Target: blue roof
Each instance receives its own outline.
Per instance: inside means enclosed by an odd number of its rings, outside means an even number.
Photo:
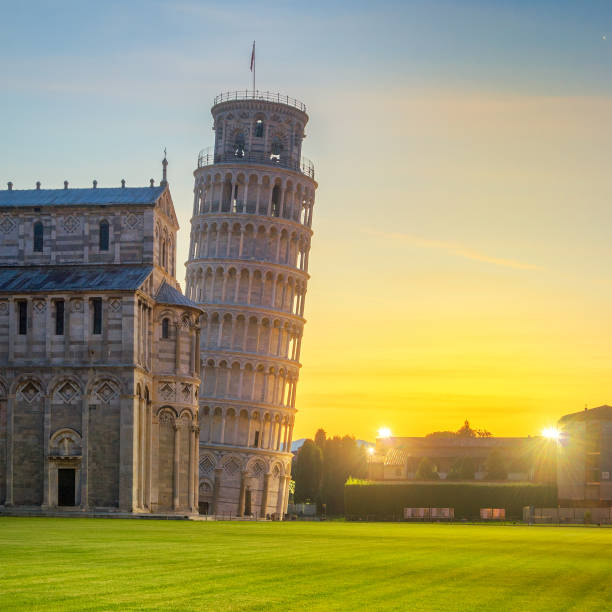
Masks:
[[[154,204],[166,187],[161,185],[156,187],[146,187],[62,189],[0,190],[0,207],[50,206],[57,205],[106,205],[129,204]]]
[[[87,266],[45,266],[29,268],[12,267],[8,268],[0,268],[0,292],[20,293],[64,291],[106,291],[110,290],[133,291],[139,288],[152,271],[153,267],[149,265],[141,266],[109,265]]]
[[[164,281],[160,287],[154,299],[159,303],[163,304],[184,306],[194,308],[203,311],[201,306],[186,297],[176,289]]]

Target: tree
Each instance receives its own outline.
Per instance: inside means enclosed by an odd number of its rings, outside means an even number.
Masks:
[[[367,474],[367,462],[365,449],[359,446],[354,437],[348,436],[341,437],[336,436],[325,440],[324,451],[323,480],[321,490],[321,502],[326,504],[327,513],[331,515],[339,515],[344,513],[344,485],[349,477],[358,478],[365,478]]]
[[[419,464],[415,475],[415,479],[418,480],[428,481],[429,480],[439,480],[439,475],[436,467],[432,461],[427,457],[423,457]]]
[[[424,437],[431,439],[450,439],[458,437],[465,438],[488,437],[492,437],[492,433],[484,429],[476,429],[471,427],[469,421],[465,420],[464,424],[460,429],[455,432],[449,431],[439,431],[428,434]]]
[[[294,470],[295,488],[294,498],[296,503],[308,501],[317,502],[319,498],[322,477],[323,455],[320,448],[311,440],[307,439],[300,449],[296,457]]]
[[[315,444],[323,451],[325,446],[326,438],[326,433],[324,429],[320,428],[319,428],[315,434],[314,441]]]
[[[507,480],[507,471],[504,459],[499,450],[493,450],[486,459],[485,466],[485,478],[488,480]]]
[[[452,466],[446,478],[449,480],[473,480],[475,477],[476,468],[475,461],[469,457],[464,457],[456,460]]]

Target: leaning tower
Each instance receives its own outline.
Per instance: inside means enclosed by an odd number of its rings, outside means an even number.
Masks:
[[[202,383],[199,396],[200,438],[199,508],[201,513],[279,518],[286,512],[290,481],[291,447],[307,282],[313,204],[316,187],[313,164],[300,155],[308,116],[304,105],[295,99],[267,92],[240,91],[218,95],[212,108],[215,136],[215,146],[200,152],[195,177],[193,216],[186,284],[187,296],[203,307],[201,338]]]

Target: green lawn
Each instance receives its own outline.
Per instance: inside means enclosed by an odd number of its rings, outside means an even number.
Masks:
[[[14,518],[0,518],[0,610],[347,610],[368,611],[377,610],[603,610],[612,608],[612,529],[601,528],[423,524],[195,522],[139,520]]]

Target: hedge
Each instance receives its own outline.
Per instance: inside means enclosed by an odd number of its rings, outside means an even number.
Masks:
[[[523,506],[557,507],[557,486],[552,484],[515,483],[445,482],[386,483],[348,480],[344,487],[346,519],[367,519],[386,520],[403,518],[404,507],[447,507],[454,508],[455,519],[479,519],[481,508],[505,508],[507,519],[521,519]]]

